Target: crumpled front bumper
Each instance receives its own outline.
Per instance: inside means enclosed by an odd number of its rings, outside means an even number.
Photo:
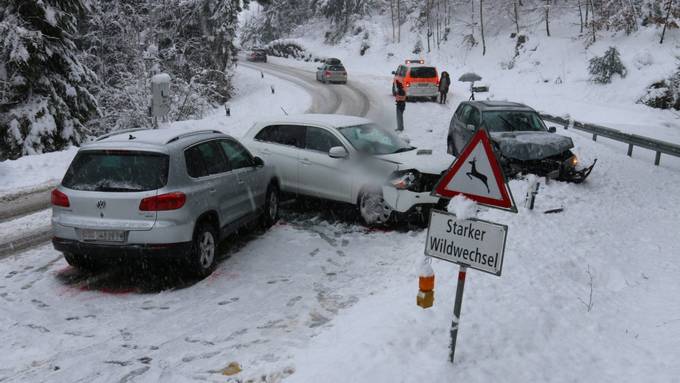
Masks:
[[[580,183],[584,182],[586,178],[590,175],[598,159],[595,159],[591,165],[585,168],[579,170],[573,169],[567,169],[563,170],[557,179],[561,181],[564,181],[576,183]]]
[[[415,192],[407,190],[396,189],[395,187],[388,185],[384,185],[382,188],[383,194],[383,198],[392,208],[395,212],[403,213],[418,205],[437,205],[440,201],[440,197],[432,196],[430,191],[424,192]]]

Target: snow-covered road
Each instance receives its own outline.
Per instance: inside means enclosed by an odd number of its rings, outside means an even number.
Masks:
[[[368,116],[371,105],[370,97],[360,84],[350,78],[347,85],[325,84],[315,81],[315,75],[312,71],[279,63],[275,58],[268,63],[242,62],[240,65],[273,75],[304,88],[312,98],[312,103],[306,111],[308,113],[341,114],[360,116]]]

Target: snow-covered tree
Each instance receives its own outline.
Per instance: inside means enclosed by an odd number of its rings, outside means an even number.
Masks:
[[[16,158],[22,155],[55,150],[81,142],[83,125],[86,121],[99,113],[98,105],[89,88],[98,82],[96,74],[80,62],[74,38],[77,28],[78,18],[86,12],[86,6],[82,0],[3,0],[0,4],[0,135],[0,159]]]

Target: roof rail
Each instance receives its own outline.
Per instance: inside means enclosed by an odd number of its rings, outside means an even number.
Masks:
[[[131,129],[126,129],[113,131],[97,137],[95,141],[100,141],[115,135],[134,132],[136,131],[147,130],[150,128],[133,128]]]
[[[223,132],[213,129],[209,129],[211,130],[198,130],[180,134],[168,140],[166,143],[167,144],[177,141],[184,138],[196,135],[202,134],[206,134],[215,133],[224,134]]]

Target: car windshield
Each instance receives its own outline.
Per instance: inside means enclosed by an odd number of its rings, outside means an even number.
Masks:
[[[493,132],[528,131],[545,131],[545,128],[537,113],[528,111],[489,111],[483,112],[482,119],[484,124],[488,131]]]
[[[341,133],[352,145],[355,149],[364,154],[377,155],[392,154],[412,150],[416,148],[409,145],[395,134],[372,123],[367,124],[338,128]]]
[[[410,68],[410,76],[413,78],[436,78],[437,74],[435,68],[431,67],[414,67]]]
[[[130,151],[99,150],[97,151],[85,151],[78,153],[68,169],[62,182],[63,186],[71,189],[87,191],[133,192],[159,189],[167,184],[169,159],[167,155],[152,152]]]

